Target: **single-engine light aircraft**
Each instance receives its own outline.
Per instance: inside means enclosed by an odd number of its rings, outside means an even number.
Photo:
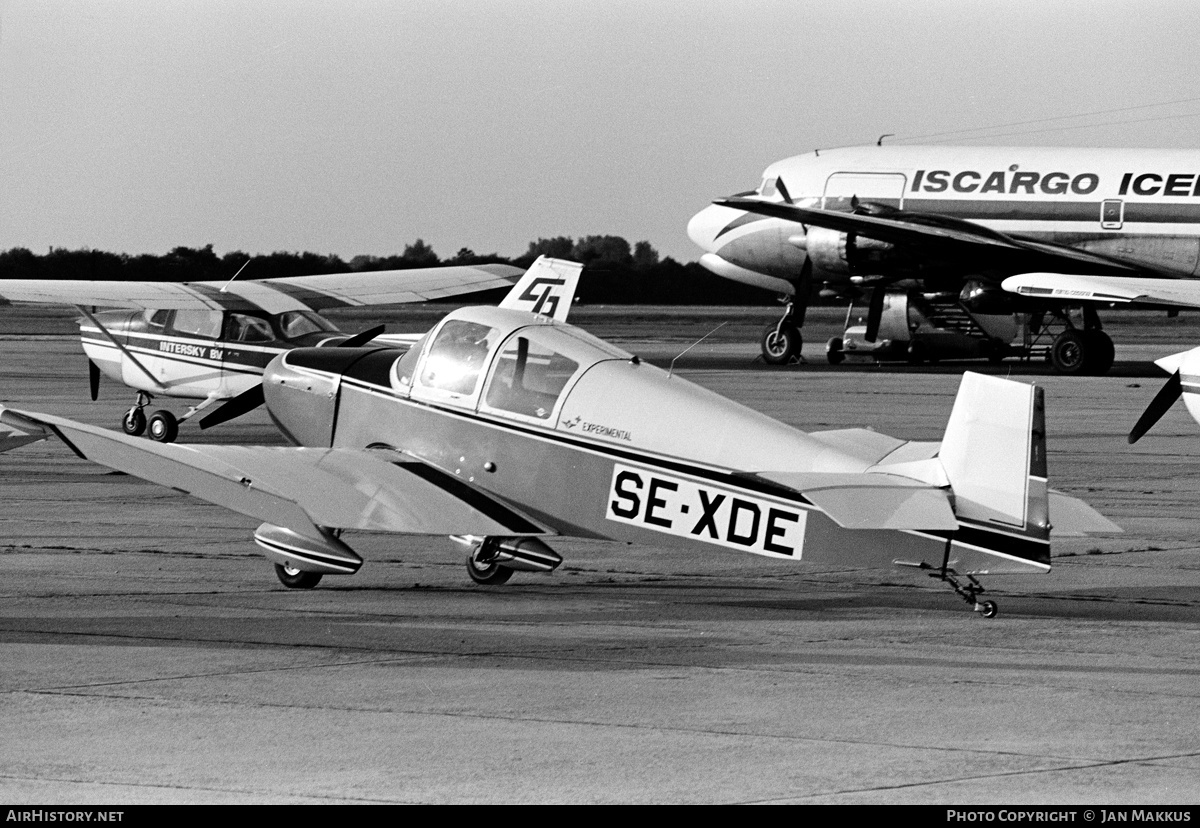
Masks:
[[[950,356],[974,355],[994,358],[1044,352],[1057,371],[1067,374],[1104,374],[1112,365],[1115,350],[1093,305],[1070,291],[1075,278],[1182,280],[1200,276],[1200,155],[1194,151],[1008,147],[874,146],[819,150],[770,164],[758,189],[718,200],[690,219],[688,234],[705,252],[700,263],[717,275],[780,292],[787,303],[782,319],[765,330],[761,349],[768,363],[786,363],[799,353],[806,306],[815,291],[827,296],[869,295],[864,326],[847,337],[881,345],[878,351],[926,358],[944,342]],[[1000,286],[1003,279],[1031,273],[1058,291],[1009,293]],[[840,336],[826,345],[830,362],[841,362],[847,345]],[[883,313],[888,295],[892,306],[906,309],[899,324],[889,323]]]
[[[451,536],[466,547],[468,576],[480,584],[501,584],[516,570],[551,571],[563,561],[547,542],[560,535],[687,547],[710,546],[788,561],[876,567],[911,566],[947,583],[977,611],[990,618],[998,610],[977,577],[991,573],[1046,573],[1050,568],[1051,522],[1059,534],[1121,531],[1085,504],[1048,488],[1042,388],[973,373],[964,374],[941,444],[904,441],[864,429],[804,433],[687,381],[572,326],[545,316],[503,308],[475,307],[455,310],[408,350],[377,346],[293,349],[277,355],[266,368],[257,398],[294,447],[162,445],[45,414],[0,407],[0,421],[9,429],[4,449],[55,434],[83,458],[192,495],[262,521],[254,536],[286,587],[312,587],[326,574],[354,574],[364,562],[348,545],[344,530]],[[238,397],[213,412],[247,410]]]
[[[83,315],[78,321],[83,349],[88,356],[91,399],[96,400],[101,373],[137,391],[136,400],[121,420],[124,432],[135,437],[145,432],[159,442],[171,442],[177,438],[179,424],[219,401],[230,399],[260,383],[263,369],[278,353],[300,347],[354,346],[360,339],[341,332],[317,312],[331,309],[408,303],[512,286],[501,306],[548,313],[564,320],[572,302],[581,265],[542,257],[523,276],[518,268],[497,264],[335,274],[244,281],[190,283],[0,280],[0,302],[75,305]],[[156,395],[197,400],[181,417],[163,408],[146,417],[145,409]],[[382,336],[396,346],[414,342],[421,334]],[[89,311],[88,306],[120,307],[133,310]]]

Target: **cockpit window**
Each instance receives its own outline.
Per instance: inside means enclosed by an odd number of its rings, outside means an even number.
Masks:
[[[229,326],[226,330],[226,338],[232,342],[269,342],[275,338],[275,334],[271,329],[271,323],[259,316],[252,316],[247,313],[230,313],[229,318]]]
[[[170,309],[147,309],[145,312],[145,317],[149,326],[153,328],[161,329],[165,327],[171,313]]]
[[[424,387],[459,395],[470,395],[475,391],[488,352],[498,335],[496,330],[486,325],[462,320],[450,320],[443,325],[431,344],[420,369],[419,384]]]
[[[541,330],[533,328],[521,332],[509,339],[497,357],[493,366],[485,398],[485,406],[497,410],[545,420],[550,417],[565,386],[579,368],[579,363],[556,350],[551,343],[539,342]]]
[[[293,311],[279,314],[277,318],[277,323],[282,337],[287,340],[297,339],[311,333],[324,332],[333,332],[337,329],[326,320],[315,313],[302,311]]]
[[[773,178],[764,178],[759,190],[759,194],[765,198],[774,198],[777,193],[777,179],[772,177]]]

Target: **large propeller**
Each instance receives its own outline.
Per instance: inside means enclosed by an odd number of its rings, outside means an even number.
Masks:
[[[1156,424],[1159,419],[1170,409],[1183,392],[1180,371],[1176,370],[1154,398],[1136,423],[1128,436],[1128,443],[1135,443]]]
[[[265,403],[265,397],[261,382],[229,400],[199,421],[200,429],[207,429],[244,415]],[[334,347],[343,348],[355,348],[364,346],[385,330],[385,325],[379,325],[354,335],[339,343]]]

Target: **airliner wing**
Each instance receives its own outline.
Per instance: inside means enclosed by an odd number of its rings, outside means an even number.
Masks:
[[[151,309],[198,309],[263,310],[269,313],[418,302],[485,290],[512,286],[521,269],[496,263],[474,266],[453,266],[402,270],[357,272],[226,282],[153,282],[61,280],[0,280],[0,303],[37,303]]]
[[[1057,273],[1038,272],[1018,274],[1002,281],[1003,289],[1024,296],[1042,299],[1057,299],[1074,302],[1087,301],[1172,307],[1200,307],[1200,280],[1115,277],[1098,275],[1080,275]]]
[[[917,213],[891,208],[881,208],[881,214],[836,211],[743,197],[717,199],[714,203],[753,213],[843,232],[851,232],[889,243],[914,246],[952,256],[989,256],[998,266],[1010,271],[1060,268],[1077,270],[1084,267],[1113,274],[1148,275],[1156,271],[1119,260],[1062,245],[1026,239],[1002,233],[972,222],[933,214]]]
[[[422,461],[395,452],[365,449],[325,449],[282,447],[162,444],[48,415],[11,410],[0,405],[0,432],[37,439],[54,434],[83,458],[310,537],[321,537],[319,527],[411,534],[451,535],[456,534],[515,536],[550,534],[544,527],[477,488]]]

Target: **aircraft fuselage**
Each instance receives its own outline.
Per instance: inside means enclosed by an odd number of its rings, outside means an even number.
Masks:
[[[1153,268],[1176,277],[1200,276],[1200,153],[1179,150],[986,147],[869,146],[816,151],[770,164],[756,193],[760,197],[828,210],[849,211],[853,200],[954,220],[964,220],[1012,235],[1066,245]],[[931,278],[991,275],[992,264],[975,256],[933,255],[910,246],[867,243],[860,237],[714,205],[699,212],[689,223],[689,236],[706,251],[701,263],[720,275],[791,295],[806,260],[811,261],[813,281],[834,285],[872,276]]]

